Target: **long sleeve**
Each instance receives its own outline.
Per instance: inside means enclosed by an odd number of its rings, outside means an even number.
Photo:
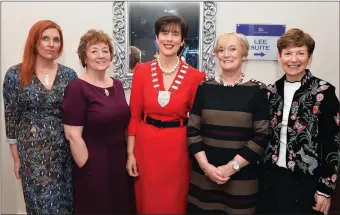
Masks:
[[[199,74],[197,80],[197,86],[198,87],[200,83],[204,82],[205,78],[205,73],[203,72],[199,72]],[[197,89],[198,88],[196,88],[194,92],[192,97],[191,102],[190,110],[192,109],[195,98],[196,92],[197,94]]]
[[[19,76],[17,72],[15,67],[11,67],[7,72],[4,78],[3,87],[4,108],[5,116],[5,122],[7,141],[10,144],[16,144],[18,136],[17,131],[18,123],[20,116],[18,100],[19,78]]]
[[[264,150],[267,146],[268,142],[269,114],[269,103],[267,95],[268,91],[264,88],[261,88],[259,92],[255,96],[252,101],[252,105],[253,111],[252,109],[253,121],[253,135],[252,139],[247,142],[238,154],[249,162],[255,162],[259,161]]]
[[[144,73],[143,75],[144,69],[143,71],[144,66],[143,65],[139,65],[135,70],[134,74],[133,74],[131,91],[130,98],[130,106],[131,116],[130,121],[128,127],[128,136],[135,136],[137,131],[138,126],[141,121],[143,112],[143,99],[144,79]]]
[[[201,134],[201,122],[203,103],[203,84],[199,85],[195,96],[192,108],[190,113],[189,118],[187,129],[187,135],[188,141],[189,153],[193,155],[201,151],[203,151],[202,146],[202,139],[203,141]]]
[[[330,196],[334,191],[336,187],[336,181],[338,176],[338,172],[340,159],[340,154],[339,150],[340,138],[339,123],[340,119],[339,112],[339,101],[336,96],[335,92],[335,88],[331,86],[322,94],[318,94],[317,100],[322,100],[320,106],[319,127],[319,131],[321,143],[321,175],[317,187],[317,191],[321,192]]]

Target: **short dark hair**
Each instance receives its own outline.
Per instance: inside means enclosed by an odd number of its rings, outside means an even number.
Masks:
[[[277,46],[279,54],[281,54],[282,50],[291,46],[301,47],[306,45],[308,50],[308,54],[310,57],[313,53],[315,46],[315,42],[313,38],[308,34],[297,28],[292,28],[285,33],[279,38],[277,42]]]
[[[137,64],[137,63],[141,62],[141,50],[134,46],[130,46],[129,49],[130,49],[129,60],[129,67],[132,71],[134,69]]]
[[[172,25],[179,25],[182,41],[187,37],[187,34],[189,30],[189,26],[186,20],[185,21],[182,17],[175,15],[165,15],[167,16],[163,16],[157,19],[154,26],[155,28],[155,34],[158,38],[158,36],[160,32],[170,30]],[[170,29],[166,29],[169,25]]]

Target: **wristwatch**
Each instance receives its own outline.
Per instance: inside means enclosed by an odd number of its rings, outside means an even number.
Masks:
[[[231,162],[232,162],[232,166],[233,168],[236,172],[240,171],[240,165],[237,161],[233,159]]]

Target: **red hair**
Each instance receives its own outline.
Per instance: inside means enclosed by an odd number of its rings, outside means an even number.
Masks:
[[[50,20],[43,20],[36,22],[31,28],[28,35],[25,46],[24,50],[23,59],[21,66],[20,79],[20,86],[22,87],[28,85],[32,80],[32,76],[35,70],[37,55],[38,54],[37,50],[37,46],[40,42],[41,37],[43,33],[46,29],[53,28],[57,29],[60,35],[61,44],[58,55],[59,56],[61,55],[63,48],[63,37],[61,29],[59,25],[54,22]]]

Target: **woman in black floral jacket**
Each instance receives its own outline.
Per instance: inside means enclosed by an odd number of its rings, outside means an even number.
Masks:
[[[329,83],[313,76],[306,66],[311,63],[315,42],[308,34],[299,29],[291,29],[280,37],[277,43],[279,54],[278,59],[285,73],[283,77],[268,87],[268,96],[270,103],[270,111],[269,144],[264,157],[264,173],[260,185],[260,200],[257,207],[258,214],[275,214],[279,213],[292,214],[322,213],[327,214],[330,206],[330,198],[334,191],[338,173],[340,155],[339,150],[340,135],[339,130],[339,101],[335,93],[335,87]]]

